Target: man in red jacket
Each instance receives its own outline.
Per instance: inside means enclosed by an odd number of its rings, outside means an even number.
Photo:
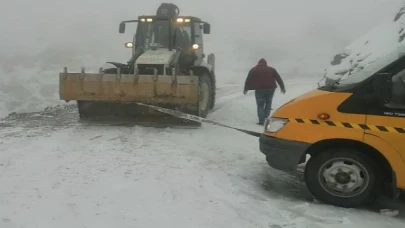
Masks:
[[[244,89],[245,96],[248,90],[255,90],[255,95],[257,106],[257,112],[259,120],[258,124],[263,125],[265,120],[270,114],[273,96],[278,84],[281,88],[281,92],[284,94],[286,92],[285,87],[283,81],[277,71],[273,68],[267,65],[266,59],[261,58],[257,65],[250,70],[246,79]]]

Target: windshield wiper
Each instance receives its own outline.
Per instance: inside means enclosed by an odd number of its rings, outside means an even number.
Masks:
[[[336,81],[330,84],[329,84],[324,83],[326,84],[322,86],[321,87],[319,82],[316,84],[318,84],[318,88],[327,88],[336,89],[339,84],[340,86],[340,82],[338,81]]]

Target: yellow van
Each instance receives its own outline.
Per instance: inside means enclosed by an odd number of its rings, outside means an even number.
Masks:
[[[266,157],[268,164],[273,168],[287,172],[293,172],[297,170],[298,164],[305,163],[307,155],[311,155],[305,166],[305,184],[314,197],[325,203],[343,207],[358,207],[372,202],[378,197],[384,194],[396,198],[405,187],[405,55],[395,52],[347,78],[335,83],[323,86],[300,96],[288,102],[276,110],[267,120],[265,124],[265,129],[259,140],[260,150]]]

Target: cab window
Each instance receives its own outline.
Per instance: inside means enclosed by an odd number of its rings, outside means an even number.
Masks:
[[[200,23],[196,22],[194,22],[194,26],[195,38],[195,43],[199,45],[202,45],[203,43],[202,32]]]
[[[190,23],[186,23],[184,24],[176,25],[174,26],[175,44],[176,47],[180,47],[184,50],[188,50],[188,48],[192,45],[191,32],[191,28]]]
[[[398,73],[393,76],[391,80],[392,80],[392,89],[391,98],[389,103],[385,105],[387,108],[400,109],[405,109],[405,69]]]

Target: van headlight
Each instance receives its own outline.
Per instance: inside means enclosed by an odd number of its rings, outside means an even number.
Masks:
[[[265,132],[275,133],[276,132],[282,129],[288,121],[288,119],[278,118],[270,118],[266,120],[265,127]]]

